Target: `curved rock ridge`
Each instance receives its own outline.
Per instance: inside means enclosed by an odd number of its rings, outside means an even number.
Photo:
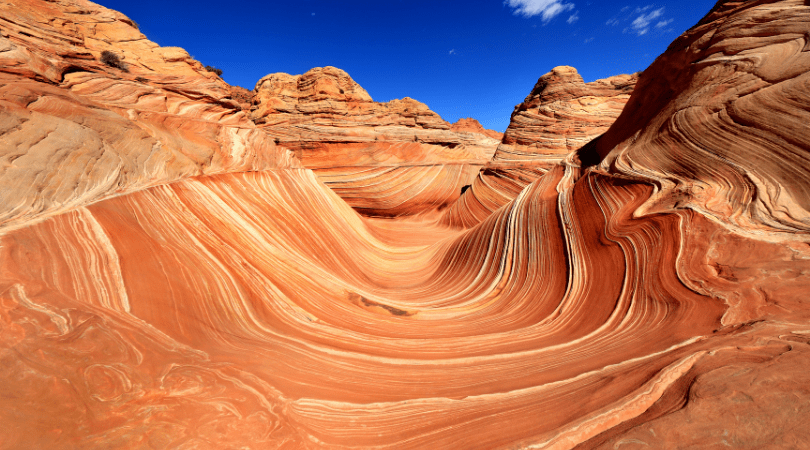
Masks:
[[[619,115],[630,96],[637,80],[637,75],[619,75],[586,84],[576,70],[569,66],[559,66],[541,77],[523,103],[515,107],[510,123],[494,156],[458,200],[449,206],[442,215],[442,223],[452,227],[470,227],[479,223],[499,208],[511,201],[529,184],[537,179],[569,155],[605,132]]]
[[[26,378],[3,384],[17,396],[45,396],[41,406],[19,405],[5,423],[38,437],[42,446],[137,446],[157,440],[171,446],[216,446],[229,440],[254,447],[287,441],[295,447],[379,446],[393,448],[460,445],[466,448],[494,448],[524,437],[547,436],[583,416],[575,410],[561,416],[570,396],[586,397],[595,384],[604,384],[586,411],[615,410],[639,395],[650,405],[706,352],[702,337],[720,326],[721,302],[700,296],[679,282],[674,263],[679,250],[679,216],[672,215],[634,224],[630,214],[649,195],[651,187],[593,174],[558,195],[558,184],[572,177],[560,168],[529,187],[511,206],[466,233],[448,235],[423,226],[408,231],[430,234],[422,243],[402,243],[388,230],[363,221],[308,171],[259,172],[202,177],[103,201],[9,234],[2,240],[6,328],[17,352],[7,356],[7,366],[16,374],[29,365]],[[573,221],[595,207],[607,216],[584,223]],[[60,414],[89,403],[93,414]],[[606,225],[613,229],[611,245],[600,245]],[[81,425],[89,420],[97,431],[89,435]],[[645,286],[639,280],[660,278],[660,284]],[[570,264],[572,277],[557,268]],[[644,248],[650,259],[636,258]]]
[[[716,118],[702,107],[739,77],[746,80],[752,63],[735,66],[719,53],[697,69],[688,56],[720,43],[748,48],[755,63],[791,54],[779,64],[785,88],[805,76],[803,54],[782,53],[773,36],[784,31],[784,42],[809,21],[810,7],[793,0],[719,3],[702,22],[682,36],[658,61],[669,61],[670,70],[698,71],[709,93],[687,97],[658,89],[645,72],[628,105],[659,113],[623,115],[604,136],[555,164],[530,163],[490,168],[501,184],[495,191],[518,193],[479,221],[451,228],[434,217],[369,218],[362,215],[308,169],[273,162],[261,170],[237,170],[238,164],[193,172],[149,186],[128,187],[116,195],[88,193],[81,183],[36,192],[39,203],[72,188],[82,200],[60,212],[22,214],[0,237],[0,447],[82,449],[124,448],[378,449],[802,448],[808,445],[810,339],[810,249],[807,231],[741,227],[743,215],[716,215],[737,198],[720,189],[715,204],[691,191],[670,208],[653,210],[668,185],[649,173],[681,155],[719,167],[716,172],[689,170],[664,174],[674,180],[700,176],[719,185],[734,161],[718,152],[727,148],[767,149],[756,172],[781,181],[774,167],[810,147],[805,125],[785,118],[804,114],[806,91],[743,97],[767,122],[777,100],[785,140],[779,148],[765,125],[718,129],[730,144],[700,147],[690,140],[628,140],[628,136],[672,136],[673,130],[709,130]],[[50,110],[96,131],[99,117],[118,118],[147,101],[118,87],[116,100],[71,79],[49,85],[48,95],[68,104]],[[138,120],[185,145],[214,145],[220,135],[185,133],[182,120],[138,109]],[[205,96],[183,103],[206,124],[226,128],[246,117],[239,108]],[[108,12],[87,2],[32,2],[59,20],[80,3],[90,17]],[[24,101],[9,93],[1,100],[18,108],[0,118],[39,114],[37,97]],[[66,155],[95,140],[80,136],[51,144]],[[129,149],[135,140],[124,133],[101,135],[109,148]],[[50,158],[31,159],[26,170],[54,174]],[[699,113],[668,122],[659,115],[694,109]],[[27,78],[30,61],[14,66],[14,80]],[[77,179],[92,185],[105,166]],[[123,86],[124,75],[99,85]],[[728,177],[727,191],[746,188]],[[222,124],[208,115],[226,109]],[[24,124],[3,128],[3,135],[17,132]],[[92,95],[85,110],[71,107]],[[797,195],[801,187],[784,188],[785,195]],[[0,203],[3,214],[17,203]]]
[[[478,169],[492,157],[500,140],[489,136],[483,128],[453,130],[451,126],[424,104],[407,97],[385,103],[374,102],[367,92],[344,71],[333,67],[313,68],[303,75],[273,74],[264,77],[256,85],[251,118],[279,144],[294,151],[305,167],[315,170],[322,180],[362,213],[373,216],[395,216],[419,214],[442,208],[458,198],[462,186],[471,183]],[[435,183],[422,183],[431,178]]]
[[[597,144],[596,151],[604,159],[602,166],[616,172],[651,180],[660,188],[642,211],[653,212],[687,207],[700,211],[716,220],[762,236],[778,230],[777,236],[792,238],[810,231],[810,127],[810,57],[809,6],[799,1],[729,2],[721,3],[697,25],[681,36],[642,75],[635,94],[617,121]]]
[[[108,197],[196,175],[294,166],[298,164],[289,151],[276,148],[275,143],[257,128],[230,98],[229,86],[179,48],[161,47],[145,38],[124,15],[84,0],[34,1],[16,0],[0,4],[0,165],[0,230],[20,226],[30,220],[71,209]],[[126,70],[110,67],[99,60],[103,51],[112,51],[122,59]]]
[[[586,84],[575,68],[568,66],[561,66],[540,77],[530,93],[523,102],[515,107],[508,127],[494,157],[494,161],[558,161],[603,133],[611,126],[623,109],[633,90],[638,79],[637,75],[619,75]]]
[[[364,220],[306,170],[282,170],[201,177],[106,200],[2,237],[3,344],[15,349],[4,357],[5,389],[16,398],[37,398],[39,402],[13,403],[3,422],[19,432],[4,441],[34,435],[40,447],[141,447],[146,445],[215,447],[237,444],[248,447],[337,448],[497,448],[507,446],[570,448],[680,409],[692,381],[719,370],[710,383],[717,384],[740,361],[771,374],[809,362],[808,336],[797,323],[723,328],[720,321],[726,307],[720,299],[700,295],[679,279],[700,280],[705,271],[678,271],[679,259],[705,259],[707,238],[734,239],[730,233],[688,211],[636,220],[631,215],[651,194],[652,186],[594,172],[578,177],[575,169],[558,167],[522,192],[516,200],[473,229],[460,234],[418,223],[392,225]],[[773,253],[788,270],[810,270],[810,250],[796,248],[804,260],[797,265],[791,252]],[[780,301],[780,307],[807,307],[800,290],[809,280],[793,280],[794,303]],[[791,411],[808,397],[790,398],[792,381],[778,385]],[[726,401],[710,386],[702,394],[709,404]],[[760,398],[756,390],[746,389],[738,398]],[[734,276],[759,276],[736,267]],[[732,279],[709,276],[706,285]],[[737,432],[729,439],[749,439]]]
[[[491,163],[481,169],[473,182],[467,187],[458,200],[443,210],[439,220],[444,225],[454,228],[470,228],[480,223],[500,208],[512,201],[530,184],[540,178],[554,166],[546,163]]]

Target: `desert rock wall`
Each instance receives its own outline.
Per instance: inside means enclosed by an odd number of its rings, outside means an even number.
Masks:
[[[605,160],[602,165],[616,172],[649,179],[661,188],[644,209],[651,212],[681,207],[693,208],[717,220],[758,234],[779,232],[779,236],[799,237],[806,233],[810,224],[809,158],[807,148],[810,111],[807,86],[810,81],[810,62],[807,5],[801,2],[768,2],[760,3],[722,2],[702,21],[678,39],[642,75],[635,94],[615,124],[598,143],[597,151]]]
[[[470,189],[444,211],[441,219],[446,225],[454,227],[469,227],[476,224],[513,199],[529,184],[568,157],[571,164],[583,165],[575,152],[607,131],[619,115],[630,96],[638,79],[637,75],[621,75],[585,83],[574,67],[560,66],[541,76],[532,90],[522,103],[516,106],[507,129],[493,157],[470,184]]]

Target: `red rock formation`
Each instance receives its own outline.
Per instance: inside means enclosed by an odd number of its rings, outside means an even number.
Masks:
[[[499,141],[482,132],[466,130],[453,131],[448,123],[422,103],[409,98],[379,104],[344,71],[333,67],[313,69],[302,75],[294,76],[281,73],[266,76],[257,83],[253,120],[282,146],[293,149],[306,168],[312,169],[345,200],[364,214],[375,216],[394,216],[415,214],[442,208],[458,198],[461,187],[470,183],[482,165],[491,158]]]
[[[542,76],[524,101],[515,107],[510,123],[493,159],[471,184],[470,188],[443,213],[443,223],[455,227],[470,227],[479,223],[495,211],[515,198],[527,185],[536,180],[573,151],[581,147],[604,133],[616,119],[629,98],[637,79],[637,75],[620,75],[586,84],[574,68],[567,66],[561,66]]]
[[[230,92],[231,96],[240,106],[244,110],[248,110],[251,108],[253,99],[253,92],[241,87],[237,86],[230,86]]]
[[[621,75],[586,83],[573,67],[561,66],[540,77],[531,92],[522,103],[516,106],[502,141],[494,157],[494,161],[557,161],[607,131],[622,111],[637,81],[637,75]]]
[[[503,138],[503,133],[492,130],[486,129],[474,118],[462,118],[451,125],[450,130],[458,132],[471,132],[483,134],[499,141]]]
[[[196,175],[243,170],[259,170],[298,164],[286,150],[280,149],[246,117],[229,97],[229,86],[179,48],[163,48],[147,40],[125,16],[86,1],[26,2],[13,1],[0,5],[0,106],[2,113],[2,166],[0,170],[0,229],[16,227],[33,219],[79,207],[92,201]],[[111,51],[124,60],[127,72],[104,64],[99,60],[103,51]]]
[[[654,62],[639,82],[640,95],[635,96],[611,130],[598,144],[595,151],[607,160],[602,165],[615,167],[616,171],[654,181],[660,188],[653,200],[645,207],[645,211],[665,211],[675,207],[690,207],[718,220],[748,230],[793,233],[810,231],[810,177],[806,147],[809,122],[807,87],[810,82],[810,35],[806,26],[807,8],[802,2],[764,2],[762,6],[730,1],[721,3],[699,24],[673,43],[668,51]]]
[[[68,22],[80,10],[83,25],[101,17],[100,29],[127,25],[121,16],[82,0],[13,3],[0,9],[16,63],[0,66],[7,88],[3,96],[3,186],[15,186],[14,201],[0,203],[12,219],[0,233],[0,442],[4,448],[472,448],[803,448],[810,440],[803,418],[810,398],[806,385],[810,356],[810,235],[799,226],[788,228],[782,216],[803,217],[802,185],[767,185],[786,181],[785,170],[807,177],[810,136],[796,121],[808,113],[803,34],[810,7],[794,0],[720,3],[706,19],[680,37],[642,77],[625,114],[598,142],[579,151],[580,160],[604,159],[585,168],[573,157],[554,166],[474,228],[459,230],[412,218],[389,220],[363,218],[309,170],[279,163],[259,167],[206,161],[185,172],[185,158],[149,160],[164,147],[141,153],[131,129],[146,130],[182,150],[194,143],[216,155],[251,154],[262,135],[233,103],[200,93],[217,91],[220,82],[188,73],[182,93],[165,93],[171,112],[154,111],[149,83],[126,78],[143,72],[157,80],[178,80],[163,71],[141,72],[134,56],[127,56],[132,75],[120,74],[87,59],[95,83],[41,78],[40,63],[63,60],[45,44],[60,35],[47,24]],[[116,195],[101,182],[122,172],[115,164],[96,164],[69,186],[57,178],[82,167],[69,157],[39,157],[73,152],[99,141],[104,150],[133,158],[126,175],[150,182],[122,184]],[[44,110],[56,125],[84,123],[92,134],[62,134],[50,153],[32,152],[47,123],[33,122]],[[688,94],[656,92],[661,69],[683,72]],[[197,130],[236,130],[250,136],[236,145],[214,144],[221,133],[192,134],[182,127],[189,120]],[[13,183],[42,179],[44,188],[30,193]],[[753,160],[745,165],[726,155],[728,144]],[[741,111],[758,111],[762,121],[740,125]],[[752,74],[783,74],[762,87]],[[45,104],[21,92],[47,93]],[[283,152],[271,145],[260,148],[276,158]],[[54,207],[58,194],[74,200]],[[135,124],[120,132],[108,124]],[[745,175],[765,184],[738,182]],[[772,114],[783,126],[770,126]]]

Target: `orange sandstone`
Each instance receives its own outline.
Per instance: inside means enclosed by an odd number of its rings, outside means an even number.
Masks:
[[[620,75],[586,84],[574,67],[561,66],[540,77],[530,93],[523,102],[515,107],[510,123],[492,160],[478,175],[466,192],[443,213],[442,222],[457,227],[468,227],[473,226],[516,197],[527,185],[536,180],[574,151],[606,132],[619,115],[630,96],[637,79],[637,75]]]
[[[162,49],[144,39],[124,16],[83,0],[13,1],[1,4],[0,177],[3,198],[0,204],[0,445],[4,448],[371,448],[380,449],[437,448],[803,448],[810,440],[803,419],[810,401],[806,375],[810,366],[810,238],[806,229],[808,160],[806,26],[810,8],[800,1],[720,2],[700,24],[686,32],[642,75],[624,113],[599,140],[569,150],[573,137],[521,147],[521,159],[553,147],[555,162],[503,160],[485,169],[509,174],[493,178],[516,195],[459,228],[423,216],[383,220],[363,216],[321,179],[356,147],[371,145],[346,165],[380,168],[377,156],[406,166],[410,154],[438,167],[485,154],[486,135],[455,131],[412,100],[376,104],[337,69],[325,68],[300,77],[271,76],[259,84],[250,119],[224,83],[178,49]],[[416,176],[391,184],[385,197],[413,203],[409,185],[435,191],[436,180]],[[111,47],[124,57],[129,73],[103,65],[96,58]],[[333,154],[324,138],[340,138]]]
[[[425,213],[441,209],[458,198],[462,186],[469,184],[483,165],[491,158],[499,141],[481,130],[455,129],[424,104],[410,98],[378,103],[344,71],[333,67],[314,68],[303,75],[270,74],[256,84],[254,106],[251,116],[258,126],[280,145],[293,150],[304,166],[315,171],[321,179],[351,205],[364,214],[374,216],[398,216]]]

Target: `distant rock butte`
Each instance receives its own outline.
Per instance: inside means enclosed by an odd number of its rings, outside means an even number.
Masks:
[[[451,125],[422,103],[410,98],[378,103],[344,71],[333,67],[313,69],[302,75],[272,74],[263,78],[256,84],[253,110],[251,116],[255,123],[281,146],[292,149],[305,167],[313,169],[324,182],[361,213],[376,216],[394,216],[424,213],[440,209],[459,198],[461,186],[471,183],[479,169],[492,157],[499,142],[480,127],[474,130],[453,130]]]
[[[503,133],[492,130],[486,129],[474,118],[462,118],[451,125],[451,130],[459,132],[471,132],[483,134],[499,141],[503,138]]]
[[[797,0],[720,1],[700,23],[684,32],[640,77],[625,110],[604,132],[624,94],[604,95],[592,118],[576,105],[595,91],[561,68],[532,96],[549,115],[516,112],[510,151],[490,162],[497,141],[478,132],[458,131],[413,99],[376,104],[340,70],[325,67],[301,76],[270,75],[247,100],[180,49],[159,47],[145,39],[125,16],[84,0],[8,0],[0,3],[0,428],[2,449],[491,449],[806,448],[810,442],[810,229],[810,38],[807,33],[810,5]],[[452,207],[448,191],[478,173],[478,179]],[[121,55],[128,72],[99,62],[104,49]],[[574,142],[598,131],[601,136],[576,149]],[[616,93],[624,81],[598,89]]]

